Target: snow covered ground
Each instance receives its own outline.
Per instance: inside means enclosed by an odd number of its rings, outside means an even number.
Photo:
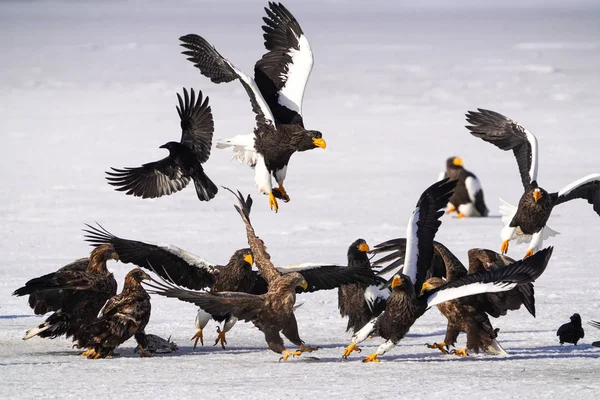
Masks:
[[[134,341],[123,344],[118,359],[91,361],[78,356],[68,340],[20,340],[26,330],[43,320],[33,315],[24,298],[11,297],[11,292],[29,279],[54,270],[91,251],[82,238],[82,224],[97,221],[120,237],[173,244],[216,262],[225,262],[236,248],[246,247],[244,227],[233,209],[234,198],[224,190],[210,203],[199,203],[191,186],[177,195],[146,201],[115,192],[104,180],[107,167],[136,166],[166,155],[159,146],[180,136],[175,93],[191,86],[210,96],[217,138],[249,132],[254,123],[247,97],[238,83],[216,85],[200,75],[180,53],[177,37],[189,33],[200,33],[247,73],[264,51],[260,27],[265,1],[179,2],[175,5],[130,0],[97,2],[45,1],[4,1],[0,3],[0,165],[2,173],[0,196],[0,258],[0,398],[166,398],[301,398],[335,396],[350,398],[405,396],[417,399],[468,398],[598,398],[598,349],[590,345],[600,332],[587,326],[585,339],[577,346],[559,346],[554,331],[576,311],[586,321],[600,318],[599,219],[583,200],[558,207],[548,224],[563,234],[545,243],[556,247],[548,269],[536,283],[537,319],[522,309],[494,322],[509,357],[474,356],[460,359],[428,350],[423,343],[442,340],[446,321],[433,309],[415,324],[410,335],[378,364],[362,364],[358,355],[344,362],[340,357],[350,338],[338,313],[336,291],[300,296],[303,305],[297,312],[301,336],[307,343],[324,347],[311,357],[302,356],[284,363],[266,348],[262,334],[249,324],[239,324],[229,333],[227,350],[212,346],[209,327],[206,345],[193,353],[189,339],[194,333],[195,306],[155,296],[148,332],[171,337],[181,346],[178,353],[141,360],[133,354]],[[600,114],[600,10],[587,1],[572,9],[555,0],[545,9],[534,1],[492,9],[469,1],[456,8],[440,8],[438,2],[429,1],[424,8],[397,2],[289,1],[285,3],[299,20],[315,52],[315,65],[304,100],[306,127],[322,131],[329,147],[293,156],[285,186],[292,199],[276,216],[254,187],[252,170],[230,161],[230,152],[215,150],[205,167],[213,181],[254,195],[253,224],[266,243],[276,264],[307,261],[344,263],[347,246],[360,236],[372,245],[404,234],[406,221],[421,191],[432,183],[450,155],[459,155],[483,183],[489,208],[497,215],[499,197],[516,204],[522,189],[513,156],[467,134],[463,113],[478,107],[493,109],[514,118],[538,136],[541,154],[539,182],[553,191],[590,172],[600,172],[598,157]],[[499,248],[500,219],[459,220],[445,217],[438,238],[464,260],[471,247]],[[119,283],[132,266],[110,263]],[[526,247],[511,245],[509,256],[522,257]],[[381,342],[375,338],[364,347],[364,356]]]

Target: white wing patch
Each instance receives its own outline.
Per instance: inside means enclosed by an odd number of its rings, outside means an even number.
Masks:
[[[263,194],[267,194],[272,193],[272,185],[271,176],[267,168],[262,155],[257,153],[256,159],[255,170],[255,182],[258,188]]]
[[[475,177],[470,176],[465,179],[465,184],[469,198],[474,204],[475,200],[476,194],[480,192],[482,188],[480,183],[476,177]]]
[[[483,293],[501,292],[509,290],[517,286],[516,283],[497,282],[487,283],[482,283],[478,282],[455,288],[443,289],[433,294],[427,298],[427,307],[429,308],[442,303],[463,297]]]
[[[247,84],[251,89],[258,105],[265,118],[267,123],[269,123],[273,126],[275,126],[274,119],[272,113],[254,80],[254,79],[247,75],[243,72],[235,67],[232,63],[227,60],[225,60],[230,66],[238,76],[240,80]]]
[[[285,83],[279,94],[278,103],[299,114],[302,115],[302,105],[305,88],[314,64],[313,54],[309,43],[306,36],[302,35],[298,38],[299,50],[291,48],[287,53],[291,57],[292,61],[288,66],[287,76],[280,76]]]
[[[306,263],[292,264],[288,264],[276,267],[277,270],[283,273],[297,272],[300,271],[310,269],[321,266],[325,265],[329,265],[331,264],[323,263],[316,263],[308,262]]]
[[[537,180],[538,166],[538,149],[537,138],[530,132],[526,129],[521,126],[525,133],[529,144],[530,142],[532,159],[529,174],[531,181]]]
[[[575,181],[570,183],[564,187],[558,192],[558,197],[563,196],[568,194],[579,187],[590,182],[596,181],[600,181],[600,174],[595,173],[583,177]]]
[[[234,154],[232,158],[238,160],[240,163],[245,164],[253,168],[256,164],[257,160],[257,153],[254,147],[255,141],[255,134],[248,134],[246,135],[238,135],[231,138],[221,139],[217,140],[216,148],[221,149],[232,147]]]
[[[191,266],[212,271],[215,269],[216,264],[210,262],[204,259],[182,249],[176,246],[168,244],[157,244],[155,245],[173,254],[182,259],[186,262]],[[154,266],[154,268],[161,267],[159,266]]]
[[[378,299],[380,301],[385,301],[390,295],[390,290],[386,288],[387,289],[383,289],[378,285],[369,285],[365,290],[364,295],[365,301],[370,310],[373,311],[374,306]]]
[[[408,222],[406,238],[406,250],[404,264],[403,274],[407,276],[411,279],[412,284],[415,284],[417,275],[418,246],[417,229],[418,231],[417,221],[418,223],[420,212],[418,207],[413,212]]]

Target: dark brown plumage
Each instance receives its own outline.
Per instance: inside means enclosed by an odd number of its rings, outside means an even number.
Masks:
[[[474,174],[464,168],[462,160],[458,157],[450,157],[446,163],[446,169],[444,177],[452,180],[456,180],[457,184],[448,204],[447,213],[457,212],[459,218],[466,217],[486,217],[488,214],[488,210],[485,204],[483,191],[480,182]]]
[[[562,346],[565,343],[571,343],[576,346],[579,340],[584,338],[584,331],[582,327],[582,323],[580,315],[577,312],[570,317],[570,322],[564,324],[560,326],[558,330],[556,335],[559,337],[559,341]]]
[[[349,246],[347,254],[348,266],[363,268],[371,273],[373,277],[374,284],[362,283],[357,283],[340,286],[338,290],[338,307],[342,317],[348,317],[347,331],[355,332],[359,330],[372,319],[377,316],[384,310],[387,297],[389,296],[389,289],[380,287],[386,282],[382,278],[378,278],[372,270],[368,255],[369,247],[363,239],[358,239]]]
[[[172,194],[181,190],[189,183],[190,179],[194,181],[198,198],[202,201],[208,201],[214,197],[219,190],[205,173],[202,164],[206,162],[210,155],[214,125],[208,96],[202,102],[202,92],[199,92],[197,99],[193,88],[190,95],[184,87],[184,99],[177,93],[179,104],[177,109],[181,122],[182,135],[180,142],[169,142],[161,146],[169,151],[169,155],[161,160],[145,164],[140,167],[120,169],[111,168],[106,177],[108,183],[116,187],[116,190],[126,192],[126,194],[144,198],[154,198]]]
[[[302,103],[305,87],[312,69],[313,58],[310,46],[298,22],[285,6],[280,3],[269,2],[263,27],[266,52],[255,64],[254,79],[239,70],[225,58],[201,36],[190,34],[181,37],[182,45],[187,50],[182,53],[199,69],[201,73],[215,83],[228,82],[239,79],[250,99],[252,108],[256,115],[256,126],[252,138],[240,136],[224,140],[217,145],[218,148],[234,147],[236,157],[256,169],[256,181],[261,191],[269,196],[270,207],[277,212],[278,206],[276,198],[282,199],[286,202],[290,200],[283,186],[289,161],[293,153],[318,148],[325,148],[326,144],[319,131],[305,129],[302,116]],[[279,184],[277,188],[271,187],[271,174]],[[245,152],[253,153],[248,159]]]
[[[471,125],[466,126],[472,135],[492,144],[505,151],[512,150],[516,159],[524,188],[524,192],[516,208],[508,204],[502,204],[501,211],[504,215],[503,222],[504,226],[501,232],[502,245],[501,249],[502,255],[508,251],[509,241],[516,239],[523,241],[530,242],[526,257],[530,256],[541,247],[544,239],[557,233],[545,226],[553,208],[557,205],[576,198],[586,199],[592,205],[598,215],[600,215],[600,174],[591,174],[577,180],[562,188],[559,192],[549,193],[538,185],[537,181],[538,163],[538,146],[536,137],[521,125],[499,113],[483,109],[477,111],[470,111],[466,114],[467,120]]]
[[[36,314],[44,314],[48,312],[54,312],[41,325],[28,331],[23,339],[28,339],[34,336],[53,338],[64,335],[77,339],[81,325],[95,319],[102,307],[108,299],[116,294],[117,284],[113,276],[106,267],[106,262],[111,259],[119,260],[113,245],[106,244],[93,249],[89,258],[78,260],[52,273],[30,280],[22,287],[14,291],[13,295],[18,296],[29,295],[29,304]]]
[[[112,357],[115,348],[134,335],[140,347],[140,356],[149,357],[149,353],[145,352],[146,342],[146,336],[144,330],[150,318],[151,308],[150,297],[141,284],[141,280],[149,280],[150,276],[140,269],[136,267],[126,275],[123,289],[121,293],[110,298],[102,310],[101,316],[89,323],[82,326],[78,341],[80,347],[85,347],[89,349],[86,353],[88,359]]]
[[[253,259],[252,252],[249,248],[237,250],[226,265],[217,265],[207,261],[191,253],[172,245],[159,245],[117,237],[99,225],[96,227],[86,224],[85,235],[87,241],[96,246],[108,243],[112,245],[120,255],[121,263],[132,263],[140,267],[150,270],[154,267],[156,273],[180,286],[194,290],[209,289],[213,291],[249,292],[253,290],[257,277],[252,270]],[[198,341],[203,344],[203,330],[210,319],[225,323],[223,329],[219,329],[219,334],[215,343],[220,343],[223,348],[226,343],[225,334],[236,323],[230,314],[211,314],[204,312],[200,309],[196,319],[197,332],[192,339],[196,348]]]

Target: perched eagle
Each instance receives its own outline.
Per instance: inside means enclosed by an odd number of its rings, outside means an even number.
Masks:
[[[310,291],[336,288],[343,284],[372,280],[371,273],[363,268],[338,267],[325,269],[313,268],[308,274],[304,271],[283,273],[277,270],[272,263],[263,241],[257,237],[250,222],[249,215],[252,201],[249,195],[246,201],[238,191],[239,206],[235,206],[246,226],[248,241],[261,275],[267,284],[267,293],[257,295],[235,292],[214,292],[204,293],[183,289],[168,281],[146,283],[154,293],[192,303],[213,314],[230,313],[239,319],[250,321],[264,333],[266,342],[271,350],[282,355],[282,359],[286,360],[291,356],[314,351],[318,348],[306,345],[299,335],[294,310],[297,290]],[[299,350],[293,351],[287,350],[281,337],[280,332],[295,345],[299,346]]]
[[[501,200],[502,204],[499,211],[503,214],[503,227],[501,233],[502,244],[501,249],[502,255],[508,251],[509,241],[517,239],[517,243],[529,242],[528,250],[525,257],[530,256],[541,247],[544,239],[558,234],[545,225],[553,209],[557,205],[576,198],[586,199],[592,205],[594,209],[600,216],[600,174],[596,173],[588,175],[573,182],[562,188],[559,192],[549,193],[538,185],[537,181],[538,163],[538,146],[536,137],[530,132],[518,123],[496,112],[478,108],[478,112],[470,111],[466,114],[467,120],[471,125],[466,126],[472,135],[492,144],[503,150],[512,150],[516,158],[525,192],[521,197],[517,208]]]
[[[150,297],[141,284],[141,280],[149,280],[150,276],[139,268],[135,268],[126,275],[123,289],[120,294],[111,297],[103,308],[100,316],[92,322],[83,325],[78,340],[79,347],[88,347],[86,354],[89,359],[112,357],[115,348],[130,338],[134,336],[140,348],[140,356],[145,357],[152,356],[144,350],[147,346],[147,338],[144,330],[150,318],[151,308]]]
[[[181,121],[182,136],[180,142],[170,141],[159,147],[169,150],[169,155],[161,160],[145,164],[139,167],[119,169],[113,168],[107,172],[107,181],[119,191],[124,191],[129,195],[145,198],[155,198],[171,194],[179,191],[186,187],[190,180],[194,181],[198,198],[202,201],[210,201],[219,190],[205,173],[202,164],[206,162],[210,156],[214,125],[208,96],[202,102],[202,91],[196,96],[194,90],[188,96],[188,90],[183,89],[184,98],[177,94],[179,105],[176,107]]]
[[[37,336],[44,338],[54,338],[64,335],[78,339],[80,326],[96,318],[99,312],[108,299],[116,294],[117,284],[112,274],[107,269],[106,262],[111,259],[118,260],[118,255],[111,244],[105,244],[92,250],[89,258],[82,258],[61,268],[55,272],[30,280],[22,287],[14,291],[12,295],[19,296],[29,295],[29,304],[36,314],[42,315],[48,312],[53,312],[42,324],[27,331],[24,340]]]
[[[238,69],[203,38],[194,34],[189,34],[180,38],[183,47],[189,50],[182,52],[199,69],[201,73],[215,83],[229,82],[238,79],[248,94],[253,110],[256,115],[256,124],[253,134],[236,136],[219,142],[217,148],[233,147],[235,158],[255,169],[255,182],[261,192],[269,196],[270,209],[278,210],[277,197],[286,202],[290,200],[283,186],[290,158],[294,152],[310,150],[318,147],[325,149],[326,144],[320,131],[305,129],[302,114],[302,105],[305,87],[313,66],[313,57],[310,45],[295,17],[280,3],[269,2],[269,7],[265,9],[267,16],[262,27],[264,32],[265,46],[268,51],[255,65],[254,79]],[[272,188],[271,175],[278,182],[278,188]]]
[[[524,261],[517,262],[507,267],[490,272],[468,275],[430,290],[421,288],[428,288],[425,279],[434,255],[433,247],[434,237],[441,223],[439,219],[455,185],[455,181],[445,179],[432,185],[423,192],[409,220],[407,229],[406,250],[403,271],[396,273],[391,281],[392,292],[387,300],[385,311],[353,335],[351,343],[345,350],[343,357],[346,358],[354,351],[359,349],[355,346],[372,335],[379,335],[387,341],[379,346],[376,352],[365,358],[363,362],[378,362],[378,357],[390,350],[404,337],[417,319],[428,309],[438,304],[462,297],[488,292],[508,291],[517,285],[533,281],[544,271],[553,248],[546,249]]]
[[[108,244],[112,245],[120,255],[120,261],[124,263],[131,263],[143,268],[156,267],[156,273],[180,286],[194,290],[209,289],[213,291],[250,292],[253,290],[258,275],[252,271],[253,257],[250,248],[237,250],[225,266],[217,265],[173,245],[155,244],[117,237],[99,225],[95,227],[86,224],[85,235],[87,241],[96,246]],[[220,343],[223,348],[226,343],[225,335],[236,323],[238,319],[229,313],[221,314],[214,314],[208,313],[200,308],[196,318],[197,333],[193,337],[195,350],[199,339],[203,345],[203,330],[211,318],[219,322],[224,322],[223,329],[217,328],[218,336],[214,344]]]
[[[446,163],[446,171],[442,174],[442,178],[448,178],[452,180],[457,180],[457,184],[446,208],[446,213],[458,212],[458,218],[469,217],[486,217],[488,214],[488,210],[485,204],[483,190],[478,178],[472,173],[464,168],[462,159],[458,157],[449,157]]]
[[[506,353],[496,340],[497,330],[493,328],[488,316],[498,317],[506,314],[508,310],[517,310],[523,304],[535,318],[535,308],[534,289],[532,283],[525,283],[505,292],[482,293],[478,295],[463,297],[436,305],[441,313],[447,318],[448,322],[445,338],[443,342],[427,346],[431,348],[436,348],[446,354],[449,347],[454,346],[460,332],[465,332],[467,336],[467,343],[465,348],[455,351],[454,354],[462,356],[468,355],[467,350],[473,351],[477,353],[482,350],[488,353],[497,355]],[[428,278],[422,287],[423,291],[431,290],[469,275],[501,269],[515,262],[510,258],[486,249],[472,249],[468,251],[469,267],[468,271],[453,253],[445,246],[438,242],[434,242],[434,255],[430,269],[427,274]],[[378,254],[393,251],[395,259],[403,261],[406,247],[406,239],[394,239],[376,246],[372,253]],[[393,257],[384,257],[384,262],[391,261]],[[380,260],[376,260],[373,265],[381,264]],[[380,272],[387,273],[387,267]]]
[[[362,239],[358,239],[350,245],[347,252],[348,266],[362,268],[372,273],[374,284],[361,283],[357,283],[340,286],[338,290],[338,307],[342,317],[348,317],[347,331],[355,332],[361,329],[364,325],[377,316],[384,310],[386,300],[390,293],[389,289],[382,286],[387,282],[382,278],[377,277],[371,268],[371,264],[367,255],[369,248],[368,244]]]

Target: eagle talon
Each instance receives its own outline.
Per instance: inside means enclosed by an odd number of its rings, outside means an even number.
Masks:
[[[460,212],[458,212],[457,217],[458,218],[460,219],[465,218],[465,215]]]
[[[448,346],[443,342],[439,343],[434,343],[432,344],[426,343],[426,346],[431,349],[439,349],[442,353],[443,354],[448,354]]]
[[[282,185],[278,185],[280,186],[277,188],[273,188],[272,191],[275,198],[277,198],[281,199],[286,203],[290,201],[290,198]]]
[[[374,353],[370,355],[361,361],[364,363],[373,362],[380,362],[380,361],[377,357],[377,353]]]
[[[342,357],[343,359],[347,359],[350,354],[354,351],[357,351],[359,354],[362,350],[359,348],[355,346],[357,345],[353,343],[348,346],[345,349],[344,353]]]
[[[269,194],[269,203],[270,209],[275,211],[277,214],[278,210],[278,204],[276,199],[272,192],[270,193]]]
[[[81,353],[81,357],[82,356],[86,357],[94,352],[93,348],[87,348],[86,350]]]
[[[319,347],[315,347],[303,345],[300,345],[300,351],[304,352],[308,352],[308,353],[319,350],[321,348]]]
[[[221,331],[220,327],[217,326],[217,330],[218,335],[213,346],[215,346],[220,342],[222,349],[225,349],[225,344],[227,344],[227,342],[225,336],[225,331]]]
[[[529,257],[533,255],[534,253],[532,249],[529,249],[526,254],[525,253],[524,259]]]
[[[198,341],[200,341],[202,346],[204,346],[203,339],[203,331],[201,327],[198,331],[190,340],[195,340],[193,348],[193,350],[195,350],[197,346]]]
[[[455,356],[466,357],[470,355],[467,352],[467,348],[463,348],[461,349],[455,350],[451,353],[454,354]]]
[[[508,240],[504,240],[501,246],[501,254],[503,254],[503,255],[507,253],[509,246],[509,242]]]
[[[452,204],[450,207],[448,207],[445,213],[448,214],[449,214],[453,212],[457,212],[456,206],[455,208]]]
[[[298,350],[291,352],[288,350],[284,350],[282,353],[283,356],[281,357],[279,361],[285,361],[291,356],[296,357],[294,356],[299,356],[302,354],[302,350]]]

